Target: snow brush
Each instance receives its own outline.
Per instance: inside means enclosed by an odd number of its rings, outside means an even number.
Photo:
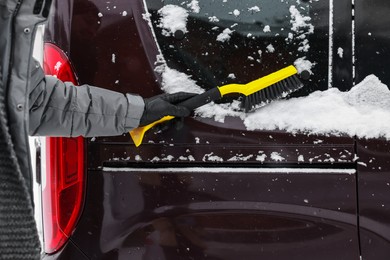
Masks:
[[[292,65],[287,67],[246,84],[229,84],[213,88],[201,94],[195,96],[176,105],[187,107],[191,111],[212,101],[215,101],[220,99],[227,94],[238,93],[244,95],[242,106],[245,110],[247,112],[269,103],[274,100],[284,97],[293,92],[303,87],[302,83],[297,76],[298,72],[296,68]],[[166,116],[146,126],[135,128],[129,132],[136,147],[140,146],[142,142],[145,133],[151,128],[156,125],[174,118],[174,116]],[[301,77],[305,79],[309,78],[309,73],[305,71],[301,73]]]

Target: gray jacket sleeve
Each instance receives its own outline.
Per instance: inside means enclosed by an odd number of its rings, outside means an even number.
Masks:
[[[52,76],[45,76],[40,66],[36,64],[33,68],[31,76],[29,96],[29,135],[73,137],[82,136],[86,137],[120,135],[138,126],[139,122],[144,110],[144,101],[140,96],[128,94],[125,95],[121,93],[87,85],[75,86],[69,82],[63,82]]]

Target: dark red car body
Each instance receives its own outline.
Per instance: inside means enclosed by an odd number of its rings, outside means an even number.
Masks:
[[[210,119],[195,117],[185,119],[180,130],[171,125],[159,131],[150,131],[139,148],[134,146],[129,135],[85,139],[85,184],[83,205],[77,224],[67,242],[56,252],[44,255],[44,259],[248,259],[390,259],[390,142],[383,139],[364,140],[349,136],[293,134],[282,131],[247,131],[240,118],[227,118],[223,124]],[[79,0],[57,1],[54,5],[46,30],[45,41],[56,45],[68,56],[80,83],[98,86],[122,92],[138,93],[145,98],[161,93],[161,75],[154,71],[156,56],[160,48],[170,67],[189,74],[205,89],[230,82],[222,72],[235,71],[238,81],[245,82],[267,74],[293,62],[297,57],[287,45],[284,52],[266,53],[259,67],[246,67],[245,62],[253,42],[236,35],[228,49],[207,45],[211,24],[194,16],[189,17],[188,27],[197,33],[187,35],[183,38],[157,36],[159,47],[145,17],[145,1],[135,0],[94,1]],[[333,24],[334,45],[344,48],[344,59],[333,58],[332,74],[328,74],[330,10],[328,1],[302,1],[315,27],[315,33],[309,36],[311,48],[306,57],[320,62],[313,69],[313,74],[305,89],[293,95],[304,95],[316,90],[327,90],[330,76],[333,85],[348,90],[368,74],[377,74],[386,84],[390,84],[390,77],[385,72],[390,64],[388,22],[379,23],[371,13],[390,8],[386,0],[374,1],[363,0],[352,6],[351,1],[334,1]],[[180,5],[180,1],[146,1],[152,17],[154,31],[158,31],[154,18],[158,9],[171,2]],[[282,27],[285,22],[271,12],[266,14],[267,20],[254,23],[249,29],[255,31],[259,23]],[[257,39],[259,44],[283,47],[285,35]],[[271,0],[261,2],[268,11],[274,8]],[[374,39],[366,34],[374,30],[382,33]],[[207,48],[215,54],[208,57],[200,55]],[[284,160],[274,160],[270,155],[276,151]],[[231,5],[246,8],[247,4],[236,1]],[[381,48],[381,57],[369,52]],[[356,43],[355,55],[352,51],[353,39]],[[268,155],[262,161],[257,158],[263,154]],[[355,9],[355,17],[351,16],[351,9]]]

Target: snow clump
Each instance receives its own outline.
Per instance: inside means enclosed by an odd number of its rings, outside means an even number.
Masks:
[[[231,37],[231,34],[234,32],[228,28],[226,28],[222,33],[217,36],[217,41],[224,42],[229,41]]]
[[[165,36],[169,36],[173,35],[176,31],[180,30],[185,33],[187,33],[187,20],[189,15],[187,10],[179,6],[173,5],[167,5],[157,11],[160,16],[160,22],[157,26],[163,29],[161,33]]]

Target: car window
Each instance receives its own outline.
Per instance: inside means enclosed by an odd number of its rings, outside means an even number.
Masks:
[[[328,88],[329,14],[329,3],[286,0],[282,1],[266,0],[260,2],[255,0],[243,1],[219,0],[202,1],[158,0],[146,0],[147,18],[150,22],[157,43],[161,51],[160,64],[156,70],[162,74],[162,89],[166,92],[189,91],[198,92],[231,83],[240,83],[244,84],[269,74],[290,65],[295,65],[299,71],[308,70],[311,74],[310,81],[305,83],[305,87],[289,96],[305,96],[317,90],[324,90]],[[241,123],[236,122],[228,126],[225,119],[231,116],[243,119],[247,116],[242,109],[239,95],[230,95],[213,104],[207,105],[197,110],[195,114],[202,118],[211,118],[215,121],[209,124],[220,127],[218,123],[224,123],[224,127],[244,129],[249,129]]]
[[[295,64],[300,69],[308,69],[313,73],[317,62],[311,57],[313,49],[310,43],[310,38],[313,34],[315,26],[312,17],[316,15],[309,3],[298,3],[294,1],[278,1],[268,0],[259,2],[254,0],[244,1],[225,1],[221,0],[203,1],[188,1],[170,0],[166,1],[148,0],[146,2],[156,39],[163,55],[164,60],[170,69],[176,70],[186,74],[201,88],[206,89],[230,83],[246,83],[289,65]],[[304,89],[299,95],[308,94],[312,89]],[[317,48],[328,48],[325,46],[313,46]],[[317,83],[313,88],[322,88]],[[319,82],[321,78],[312,80]],[[176,86],[163,86],[169,88]]]

